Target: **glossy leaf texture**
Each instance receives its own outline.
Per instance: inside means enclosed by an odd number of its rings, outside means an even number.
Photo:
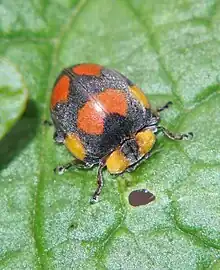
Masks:
[[[24,104],[25,95],[23,89],[29,90],[29,99],[24,115],[0,142],[0,269],[170,269],[219,269],[220,261],[220,138],[219,134],[220,126],[220,3],[216,0],[166,0],[162,1],[148,0],[98,0],[90,1],[86,0],[22,1],[2,0],[0,11],[0,24],[1,36],[0,53],[4,60],[6,75],[10,80],[5,86],[8,90],[0,107],[8,118],[17,119],[13,111],[20,101]],[[94,205],[89,205],[89,199],[95,188],[97,168],[86,171],[75,169],[61,176],[53,174],[53,167],[71,160],[71,156],[64,147],[55,145],[52,138],[54,128],[42,125],[43,120],[49,119],[49,101],[52,87],[57,75],[63,68],[81,62],[95,62],[117,69],[139,85],[149,97],[153,107],[164,105],[169,99],[175,105],[161,114],[162,124],[171,130],[178,132],[194,132],[193,141],[174,142],[160,135],[155,149],[161,150],[133,172],[116,177],[104,172],[105,185],[100,202]],[[145,206],[133,207],[128,204],[128,194],[135,189],[148,189],[156,196],[156,200]],[[16,113],[23,111],[16,108]]]

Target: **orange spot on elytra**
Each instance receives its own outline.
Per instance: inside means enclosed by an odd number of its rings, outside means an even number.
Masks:
[[[99,76],[101,72],[101,70],[103,67],[97,64],[85,63],[77,65],[74,67],[73,68],[73,72],[77,74],[78,75],[90,75]]]
[[[69,89],[70,80],[68,76],[64,75],[58,80],[58,81],[55,86],[52,93],[51,100],[51,105],[52,109],[58,102],[63,102],[67,101],[68,97]]]
[[[84,159],[86,154],[85,149],[79,138],[74,134],[67,134],[66,139],[65,137],[65,142],[64,142],[66,146],[73,155],[80,160],[82,160]]]
[[[115,174],[122,173],[130,164],[129,160],[126,157],[119,149],[116,149],[115,151],[111,153],[109,157],[107,158],[106,163],[107,168],[109,172]]]
[[[155,143],[156,139],[156,137],[154,133],[150,130],[145,130],[137,133],[135,137],[138,145],[139,147],[139,152],[143,155],[144,155],[150,151]]]
[[[79,110],[78,115],[78,119],[77,124],[80,129],[89,134],[93,134],[98,135],[102,134],[104,130],[104,119],[106,115],[112,113],[116,113],[122,116],[126,116],[127,108],[127,102],[125,94],[119,90],[111,89],[106,89],[105,91],[95,96],[90,100]]]
[[[146,108],[150,108],[150,104],[147,98],[140,88],[135,85],[134,85],[130,87],[129,88],[135,98]]]

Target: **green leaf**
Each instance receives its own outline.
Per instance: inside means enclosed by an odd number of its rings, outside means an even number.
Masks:
[[[27,90],[22,80],[21,75],[15,68],[13,65],[2,59],[0,59],[0,98],[1,102],[0,113],[0,140],[4,136],[18,119],[24,111],[27,101]]]
[[[24,115],[0,142],[0,269],[175,269],[219,269],[220,255],[220,198],[220,141],[219,137],[220,115],[220,45],[220,6],[217,0],[146,1],[134,0],[100,0],[88,1],[84,0],[22,1],[3,0],[0,8],[1,20],[0,26],[1,34],[0,55],[4,57],[1,74],[1,84],[3,89],[12,92],[10,102],[1,99],[1,109],[5,114],[4,121],[11,121],[7,126],[8,130],[23,110],[26,98],[25,88],[29,90],[29,101]],[[195,138],[191,141],[171,141],[160,134],[154,150],[161,149],[158,153],[142,164],[134,172],[115,177],[104,171],[105,185],[100,202],[94,205],[89,205],[89,199],[95,188],[97,168],[86,171],[75,169],[60,176],[53,173],[53,167],[69,161],[72,157],[64,147],[55,145],[52,138],[53,128],[42,125],[43,120],[49,119],[49,103],[52,86],[61,68],[81,62],[96,62],[117,69],[139,85],[149,97],[153,107],[164,105],[169,100],[173,101],[173,107],[161,114],[163,125],[174,131],[181,132],[193,131]],[[134,208],[128,204],[128,196],[131,191],[140,188],[146,188],[156,195],[156,200],[148,205]]]

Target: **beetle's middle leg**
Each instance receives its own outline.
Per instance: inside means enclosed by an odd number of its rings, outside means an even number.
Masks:
[[[160,120],[160,112],[161,112],[166,109],[170,107],[169,106],[173,104],[171,101],[168,101],[164,106],[160,107],[155,110],[153,110],[153,113],[159,123]]]
[[[156,111],[158,114],[162,111],[170,107],[171,104],[172,106],[173,102],[172,101],[168,101],[165,105],[156,109]]]
[[[81,160],[75,159],[74,160],[70,162],[63,165],[57,166],[54,170],[54,172],[61,175],[62,174],[70,169],[70,168],[75,167],[79,169],[88,169],[92,168],[94,164],[89,164],[83,163]]]
[[[54,141],[58,144],[63,144],[65,140],[65,136],[66,136],[64,132],[62,130],[56,129],[56,131],[54,133],[53,137]]]

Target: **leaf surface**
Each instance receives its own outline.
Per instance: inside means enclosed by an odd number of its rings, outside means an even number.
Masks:
[[[219,269],[220,227],[219,201],[220,187],[220,141],[219,137],[220,115],[220,57],[219,35],[220,25],[220,6],[218,0],[146,1],[131,0],[110,1],[104,0],[85,1],[58,0],[52,1],[17,0],[16,5],[10,0],[3,0],[1,6],[0,26],[1,34],[0,55],[4,57],[3,70],[9,78],[6,86],[8,91],[4,98],[7,102],[1,102],[6,118],[16,120],[23,110],[26,97],[23,85],[29,92],[29,100],[24,115],[0,142],[0,206],[0,269],[175,269]],[[99,203],[91,206],[88,201],[96,186],[96,179],[97,168],[87,171],[75,169],[61,176],[53,174],[53,167],[69,161],[72,157],[64,147],[55,145],[52,139],[53,128],[42,125],[42,121],[49,118],[49,103],[52,86],[58,74],[63,68],[81,62],[95,62],[117,69],[139,85],[149,97],[153,107],[164,105],[169,100],[173,101],[173,107],[161,114],[163,125],[176,132],[194,132],[194,139],[190,141],[174,142],[160,135],[155,148],[161,151],[142,164],[133,172],[116,177],[104,172],[105,186]],[[128,195],[133,189],[146,188],[156,195],[156,200],[148,205],[134,208],[128,204]],[[14,114],[14,104],[19,107]],[[16,94],[10,100],[11,91]],[[0,135],[7,131],[1,130]]]

